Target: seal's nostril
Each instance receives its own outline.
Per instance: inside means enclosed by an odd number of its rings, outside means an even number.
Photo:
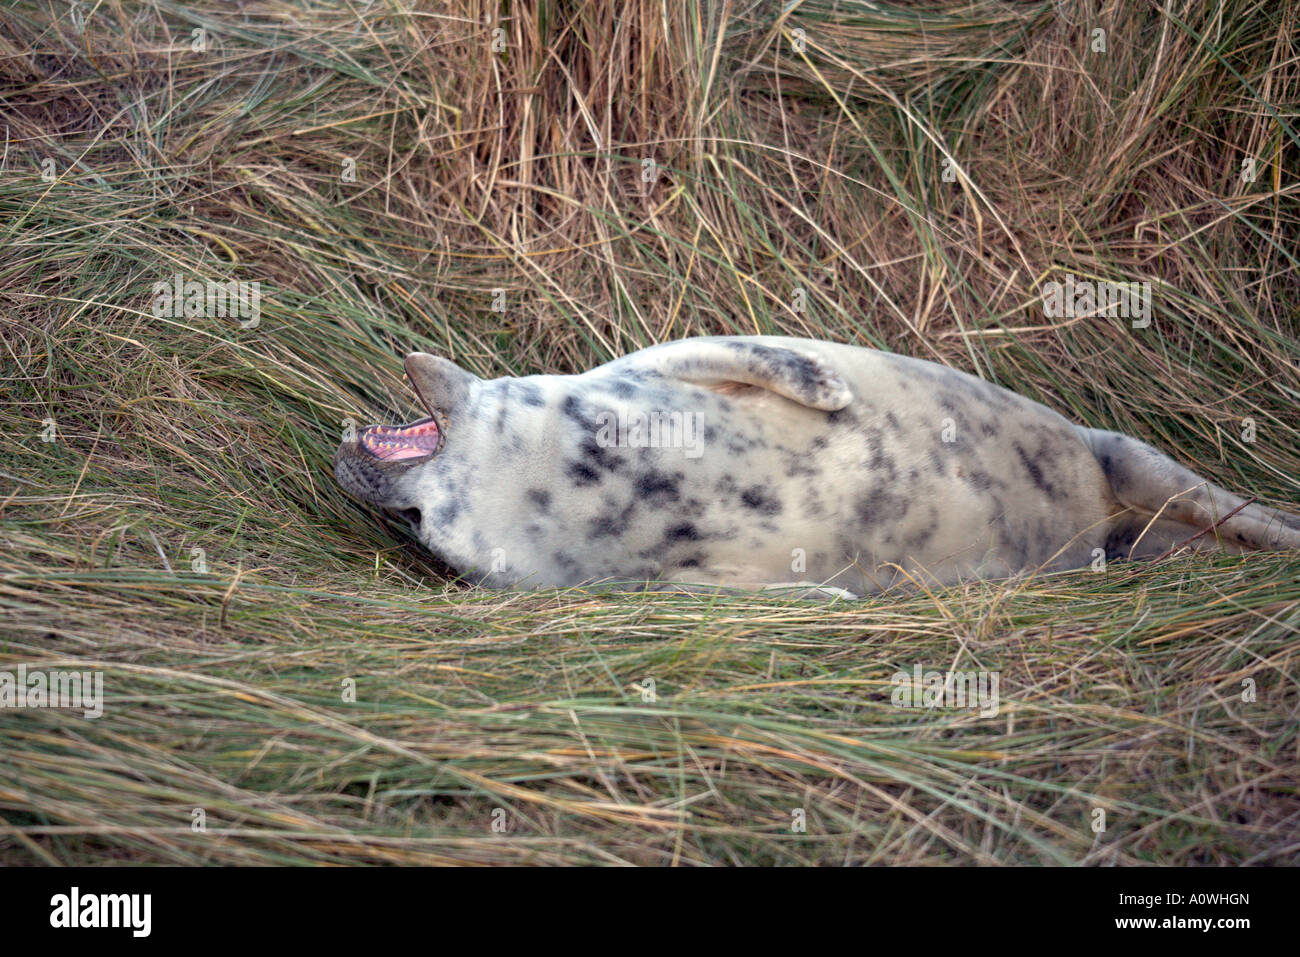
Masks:
[[[421,511],[417,508],[407,508],[397,510],[396,514],[407,521],[412,527],[418,530],[421,524]]]

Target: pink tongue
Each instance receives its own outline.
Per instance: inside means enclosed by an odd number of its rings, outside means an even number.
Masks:
[[[375,426],[362,431],[359,441],[371,455],[384,460],[401,460],[426,457],[437,451],[439,435],[436,423],[429,421],[406,427]]]

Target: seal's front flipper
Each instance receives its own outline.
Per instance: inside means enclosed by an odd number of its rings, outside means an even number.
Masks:
[[[764,389],[811,408],[829,412],[845,408],[854,397],[844,379],[819,356],[789,348],[744,341],[745,340],[685,340],[654,347],[637,354],[634,368],[648,368],[664,376],[703,386],[725,390],[730,383]]]

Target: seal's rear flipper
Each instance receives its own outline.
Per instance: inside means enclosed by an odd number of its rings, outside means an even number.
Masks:
[[[636,368],[650,368],[664,376],[713,388],[735,383],[765,389],[808,407],[828,412],[845,408],[852,399],[852,393],[844,379],[820,357],[788,348],[735,340],[706,340],[676,341],[635,353]]]
[[[1099,462],[1119,502],[1150,518],[1158,513],[1161,537],[1167,539],[1171,520],[1186,527],[1187,537],[1221,523],[1203,538],[1251,549],[1279,549],[1300,548],[1300,517],[1252,503],[1202,478],[1145,443],[1115,432],[1077,427],[1078,431]]]

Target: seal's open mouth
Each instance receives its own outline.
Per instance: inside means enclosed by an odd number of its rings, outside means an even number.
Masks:
[[[412,460],[432,456],[439,448],[440,432],[434,418],[430,417],[404,426],[390,426],[376,425],[367,427],[358,434],[358,446],[376,458],[388,461]]]

